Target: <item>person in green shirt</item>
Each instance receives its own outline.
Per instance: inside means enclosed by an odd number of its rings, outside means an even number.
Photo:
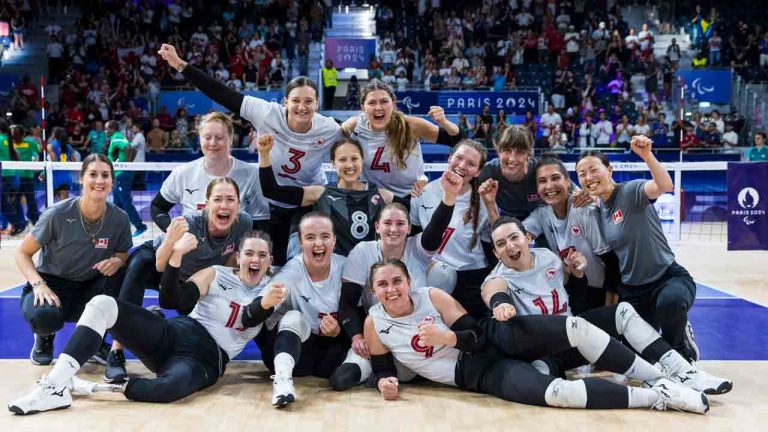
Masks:
[[[143,222],[136,209],[133,203],[131,195],[134,171],[122,171],[115,169],[115,176],[116,181],[113,190],[114,203],[128,214],[129,220],[136,228],[133,237],[139,236],[147,230],[147,226]],[[106,135],[109,142],[107,153],[108,158],[114,163],[119,162],[125,163],[133,161],[133,149],[125,136],[119,129],[119,123],[115,120],[109,120],[106,126]]]
[[[20,234],[24,229],[26,225],[22,215],[20,203],[17,194],[17,181],[16,171],[2,168],[2,185],[0,205],[0,209],[8,222],[13,226],[10,233],[13,236]],[[5,161],[19,160],[18,155],[10,144],[9,135],[9,128],[5,119],[0,119],[0,162]]]
[[[765,144],[766,138],[766,133],[762,132],[757,132],[754,137],[755,146],[747,150],[745,156],[746,160],[751,161],[768,161],[768,148]]]
[[[27,204],[27,218],[33,225],[36,224],[40,216],[40,212],[37,205],[35,188],[36,180],[36,172],[33,170],[17,170],[17,174],[19,178],[19,208],[21,208],[20,197],[24,196]],[[25,136],[25,128],[20,125],[13,125],[11,128],[11,135],[12,145],[18,155],[20,161],[26,162],[31,161],[39,161],[41,149],[41,145],[31,136]],[[27,225],[22,212],[19,218],[22,222],[25,227]]]
[[[104,154],[105,144],[107,137],[107,135],[103,128],[102,122],[97,120],[94,123],[93,129],[88,133],[85,144],[91,154],[97,153]]]

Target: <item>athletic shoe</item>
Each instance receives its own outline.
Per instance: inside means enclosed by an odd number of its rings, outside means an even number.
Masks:
[[[694,368],[688,371],[670,375],[671,380],[682,385],[709,395],[718,395],[727,393],[732,390],[733,385],[732,381],[712,375],[699,369]]]
[[[35,414],[40,412],[66,408],[71,405],[72,400],[69,388],[65,385],[58,389],[50,384],[44,379],[40,379],[29,394],[21,398],[15,400],[9,403],[8,407],[11,412],[21,415]]]
[[[295,390],[293,381],[291,377],[284,377],[272,376],[273,382],[273,390],[272,405],[278,408],[282,408],[295,401]]]
[[[681,354],[692,363],[699,361],[700,357],[700,352],[698,347],[695,341],[693,328],[689,320],[685,328],[684,350]]]
[[[53,345],[55,334],[45,336],[41,336],[37,334],[34,334],[34,344],[30,354],[30,359],[33,365],[50,365],[53,360],[53,353],[54,349]]]
[[[153,313],[154,313],[164,319],[166,318],[164,312],[160,306],[156,305],[151,305],[144,308],[147,310]]]
[[[667,379],[663,379],[656,382],[652,389],[656,391],[659,395],[659,400],[652,407],[652,409],[661,410],[673,409],[695,413],[704,414],[709,411],[709,403],[705,394],[681,385]]]
[[[136,229],[132,235],[133,238],[138,237],[140,236],[147,231],[148,227],[144,224],[141,224],[143,225]]]
[[[107,383],[122,383],[126,381],[128,375],[125,366],[126,362],[123,350],[111,350],[108,355],[106,369],[105,368],[104,381]]]
[[[97,353],[96,353],[86,362],[91,363],[97,363],[103,365],[107,365],[108,358],[111,351],[111,346],[105,342],[103,342]]]

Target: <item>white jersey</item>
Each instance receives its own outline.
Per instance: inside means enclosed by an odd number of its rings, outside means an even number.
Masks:
[[[160,191],[161,196],[168,202],[182,204],[182,215],[192,214],[205,207],[206,200],[205,196],[207,188],[210,182],[218,177],[208,174],[204,167],[204,158],[200,158],[175,168],[162,184]],[[259,179],[258,168],[233,157],[234,162],[230,171],[226,176],[232,178],[239,186],[242,211],[251,215],[254,220],[269,220],[269,206],[262,193]]]
[[[447,264],[458,270],[472,270],[484,268],[487,264],[480,241],[490,242],[488,215],[485,205],[481,201],[479,207],[479,222],[477,228],[477,242],[473,248],[470,247],[472,237],[474,233],[472,221],[464,223],[464,213],[470,206],[471,192],[467,192],[457,198],[451,220],[443,236],[443,241],[434,258],[436,260]],[[426,227],[430,221],[433,214],[442,201],[444,192],[439,179],[429,183],[425,188],[421,196],[412,198],[410,209],[410,220],[412,224]]]
[[[370,308],[369,314],[373,321],[377,335],[384,346],[388,348],[397,362],[419,375],[432,381],[456,387],[455,376],[456,366],[460,353],[458,349],[445,345],[440,345],[429,347],[422,343],[418,335],[418,326],[425,318],[433,320],[433,324],[444,330],[450,330],[432,303],[429,294],[430,287],[410,291],[410,295],[414,305],[414,310],[412,314],[403,317],[395,318],[391,317],[380,303]]]
[[[509,294],[519,315],[571,315],[570,307],[568,303],[568,295],[563,285],[564,275],[563,265],[559,257],[548,249],[540,248],[534,248],[529,251],[534,259],[534,268],[522,272],[509,268],[501,260],[486,278],[483,285],[492,279],[499,278],[505,280]]]
[[[269,329],[273,327],[287,310],[298,310],[309,323],[314,334],[320,334],[320,322],[325,315],[331,315],[338,320],[338,310],[341,287],[341,279],[346,258],[340,255],[332,254],[330,274],[328,278],[319,282],[311,281],[303,261],[303,256],[300,254],[289,261],[272,280],[284,283],[288,291],[288,297],[279,305],[275,314],[267,320]]]
[[[189,316],[202,324],[217,343],[219,347],[225,351],[230,359],[234,359],[243,349],[261,330],[262,324],[249,328],[245,328],[242,323],[242,317],[246,307],[260,295],[264,286],[270,281],[266,276],[258,286],[249,286],[244,284],[237,275],[234,268],[222,266],[213,266],[216,274],[205,296],[201,297]]]
[[[311,129],[305,133],[298,133],[293,131],[288,127],[285,108],[279,104],[249,96],[245,96],[241,108],[240,115],[252,123],[259,134],[272,134],[274,138],[274,146],[271,152],[272,168],[278,184],[298,186],[324,185],[328,182],[322,167],[322,163],[329,159],[329,147],[339,139],[342,135],[340,127],[333,118],[314,113]],[[294,207],[284,204],[280,204],[284,207]]]
[[[344,281],[353,282],[363,287],[362,306],[367,310],[378,301],[369,289],[369,273],[372,265],[383,259],[381,251],[380,240],[359,243],[349,252],[342,277]],[[421,247],[421,233],[415,236],[407,238],[403,255],[401,259],[406,265],[411,281],[410,285],[416,287],[426,286],[426,279],[428,268],[432,255]]]
[[[587,266],[585,271],[590,287],[602,288],[605,277],[604,264],[598,256],[608,252],[610,248],[605,242],[599,227],[599,212],[597,208],[591,205],[578,208],[572,206],[572,198],[568,199],[568,216],[562,220],[557,218],[551,206],[544,206],[536,208],[523,222],[525,229],[534,236],[544,235],[552,251],[560,255],[561,259],[565,257],[572,248],[581,253],[587,260]]]
[[[358,116],[356,125],[353,131],[352,137],[361,143],[363,150],[363,177],[377,186],[391,191],[397,196],[409,196],[414,183],[424,174],[424,164],[421,143],[417,142],[413,150],[407,156],[405,162],[405,168],[400,168],[392,159],[387,151],[388,138],[385,131],[377,132],[370,129],[366,115],[363,113]]]

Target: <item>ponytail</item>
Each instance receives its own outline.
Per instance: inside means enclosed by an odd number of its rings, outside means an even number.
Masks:
[[[479,189],[479,178],[475,177],[470,182],[471,188],[470,207],[465,212],[463,218],[464,224],[468,223],[471,219],[473,228],[473,234],[470,243],[470,249],[473,249],[477,244],[478,237],[479,213],[480,200]]]
[[[406,169],[406,159],[413,150],[416,144],[416,138],[412,127],[401,111],[395,109],[392,113],[391,118],[385,129],[386,134],[388,138],[388,157],[401,169]]]

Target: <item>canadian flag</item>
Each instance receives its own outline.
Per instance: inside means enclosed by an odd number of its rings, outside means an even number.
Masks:
[[[109,240],[108,238],[98,238],[95,243],[94,247],[98,249],[107,249]]]
[[[618,210],[612,214],[612,218],[615,224],[618,224],[623,221],[623,214],[621,210]]]

